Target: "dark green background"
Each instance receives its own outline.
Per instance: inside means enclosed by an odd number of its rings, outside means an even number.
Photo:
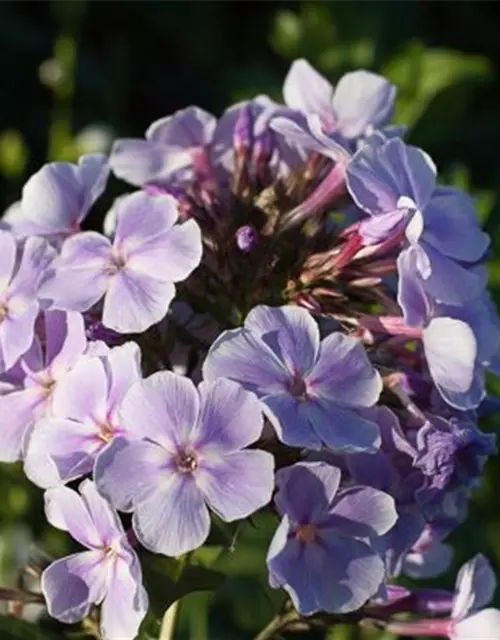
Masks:
[[[83,150],[79,134],[88,124],[108,127],[115,136],[141,136],[150,122],[192,103],[218,114],[231,102],[265,92],[280,100],[282,81],[292,59],[304,56],[334,82],[347,69],[366,67],[384,73],[399,87],[396,120],[410,126],[408,140],[426,149],[436,161],[443,181],[472,191],[482,219],[493,240],[493,254],[500,255],[500,5],[494,2],[337,1],[333,2],[199,2],[101,1],[26,2],[5,0],[0,3],[0,211],[16,199],[26,178],[47,160],[76,158]],[[182,604],[179,639],[250,639],[272,615],[271,591],[266,586],[264,555],[270,532],[262,522],[257,528],[246,527],[234,555],[225,553],[217,564],[232,576],[214,595],[190,595]],[[69,539],[44,524],[41,493],[28,485],[19,467],[0,467],[0,562],[2,582],[11,581],[32,537],[35,547],[59,557],[70,549]],[[488,554],[495,566],[500,566],[500,464],[492,459],[484,487],[476,493],[469,520],[451,538],[456,549],[455,568],[478,551]],[[491,259],[491,282],[496,299],[500,303],[500,261]],[[361,637],[361,632],[337,629],[327,637],[336,639]],[[52,84],[45,79],[52,64],[62,72],[58,81]],[[107,198],[88,223],[95,226],[111,197]],[[437,582],[441,586],[453,586],[454,570]],[[491,418],[485,428],[495,429],[496,419]],[[113,182],[111,195],[122,188]]]

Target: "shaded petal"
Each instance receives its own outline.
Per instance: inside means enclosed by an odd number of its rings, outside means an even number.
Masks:
[[[149,240],[129,254],[127,265],[134,272],[140,274],[154,273],[157,278],[170,282],[178,282],[186,279],[199,264],[202,256],[202,244],[200,227],[194,219],[175,226],[167,232]]]
[[[274,458],[270,453],[254,450],[248,450],[228,454],[218,459],[212,458],[202,460],[196,474],[196,484],[200,488],[212,509],[224,520],[228,522],[244,518],[250,515],[270,502],[274,486]]]
[[[177,147],[180,149],[193,147],[206,146],[212,141],[213,134],[218,120],[210,113],[196,106],[190,106],[176,112],[172,115],[158,120],[152,123],[149,127],[146,133],[146,138],[155,142],[160,142],[171,147]]]
[[[137,635],[140,625],[148,610],[148,599],[147,594],[142,586],[142,580],[140,566],[135,554],[133,560],[129,563],[120,558],[116,558],[109,569],[107,593],[102,605],[101,614],[101,629],[105,640],[133,640]]]
[[[379,375],[370,362],[363,346],[358,340],[336,332],[326,337],[321,344],[319,358],[313,369],[306,380],[309,393],[315,397],[331,399],[345,406],[370,407],[377,402],[382,390],[382,381]]]
[[[411,551],[405,555],[402,567],[402,571],[408,576],[414,579],[434,578],[446,572],[450,567],[453,556],[453,548],[449,545],[437,542],[429,550],[422,552]]]
[[[107,271],[111,249],[108,239],[95,232],[88,231],[72,236],[64,242],[60,257],[55,263],[55,273],[44,282],[39,291],[40,297],[51,301],[54,307],[74,311],[86,311],[102,297],[108,286],[110,277]]]
[[[189,166],[192,162],[191,156],[188,152],[174,153],[168,153],[168,149],[163,143],[137,139],[120,139],[115,141],[112,147],[110,158],[110,165],[115,176],[135,186],[139,187],[149,182],[160,184],[168,179],[179,170]]]
[[[23,438],[28,428],[32,423],[36,416],[36,410],[44,402],[46,395],[43,390],[38,387],[33,387],[23,390],[10,392],[0,396],[0,414],[9,418],[4,421],[1,428],[0,447],[0,460],[3,462],[13,462],[21,458]]]
[[[301,447],[307,447],[311,449],[320,449],[322,445],[322,441],[313,428],[307,411],[298,400],[288,393],[265,396],[262,400],[264,413],[271,423],[280,441],[290,446]]]
[[[199,394],[192,381],[188,378],[166,371],[161,371],[153,374],[147,378],[133,385],[122,402],[119,413],[121,426],[127,435],[136,438],[147,438],[159,443],[168,450],[176,449],[186,444],[196,430],[200,408]]]
[[[72,537],[86,547],[92,549],[101,549],[103,541],[91,517],[81,496],[76,492],[64,486],[58,486],[45,491],[44,497],[45,505],[45,514],[49,522],[55,527],[64,531],[68,531]]]
[[[105,422],[107,417],[108,380],[104,366],[100,358],[94,357],[85,357],[80,360],[71,370],[58,381],[53,395],[52,406],[52,412],[55,416],[67,418],[82,422],[89,420]]]
[[[314,586],[317,593],[317,601],[321,604],[320,608],[333,613],[347,613],[359,609],[365,602],[376,594],[385,578],[385,568],[383,560],[365,543],[356,539],[334,536],[324,536],[322,540],[324,547],[316,546],[309,554],[309,561],[314,567],[315,579]]]
[[[89,480],[85,480],[79,485],[79,490],[86,507],[105,546],[108,546],[115,541],[117,536],[125,538],[125,534],[119,518],[108,502],[99,494],[95,483]]]
[[[467,195],[457,192],[452,194],[433,197],[425,211],[425,230],[424,235],[425,241],[442,253],[457,260],[469,262],[474,262],[482,258],[486,252],[490,243],[489,236],[481,230],[478,222],[477,215],[473,202]]]
[[[245,321],[245,327],[268,344],[292,374],[306,372],[313,366],[318,356],[320,339],[318,326],[306,309],[291,305],[274,308],[261,305],[252,310]]]
[[[396,92],[396,88],[383,77],[368,71],[360,70],[344,74],[335,88],[332,101],[332,105],[337,127],[346,138],[355,138],[365,134],[369,124],[376,128],[385,123],[392,113],[393,106]]]
[[[105,297],[102,321],[105,326],[121,333],[139,333],[144,331],[154,324],[158,323],[166,314],[170,304],[175,295],[175,286],[170,282],[161,281],[148,275],[136,273],[131,269],[126,268],[122,270],[113,277]]]
[[[327,513],[338,490],[341,478],[340,469],[323,461],[315,462],[303,461],[281,469],[276,474],[276,484],[278,491],[275,497],[275,502],[279,512],[283,514],[287,514],[294,523],[315,522],[321,519],[323,515]]]
[[[232,452],[245,447],[256,441],[260,436],[263,426],[263,419],[261,406],[256,396],[233,381],[224,378],[220,378],[213,383],[203,382],[198,387],[201,401],[200,410],[200,417],[194,437],[193,447],[202,453],[217,452]]]
[[[27,438],[24,468],[25,473],[30,480],[42,488],[47,488],[71,481],[88,473],[92,470],[94,458],[98,451],[105,443],[99,440],[97,428],[91,423],[84,423],[61,419],[47,418],[38,421]]]
[[[90,154],[86,154],[80,157],[78,163],[80,178],[83,185],[83,204],[81,208],[82,213],[85,215],[90,208],[99,197],[105,190],[110,171],[107,155],[100,153],[94,153]]]
[[[0,294],[7,288],[13,274],[16,260],[17,246],[14,236],[8,231],[0,230]]]
[[[169,478],[173,470],[172,457],[161,447],[153,443],[145,441],[136,441],[130,442],[118,436],[104,449],[99,454],[95,462],[94,476],[99,492],[116,508],[122,511],[131,511],[140,503],[146,500],[164,484],[169,482]]]
[[[75,312],[53,311],[45,311],[44,315],[46,344],[45,347],[45,359],[53,377],[56,378],[72,366],[81,354],[85,351],[87,344],[83,316],[79,313]]]
[[[397,265],[399,278],[398,285],[398,302],[403,312],[405,322],[408,326],[415,327],[422,327],[426,325],[431,313],[429,300],[425,292],[418,274],[417,267],[417,258],[415,254],[415,248],[411,246],[401,252],[397,260]]]
[[[155,553],[161,553],[168,556],[177,556],[197,548],[204,543],[208,535],[210,527],[210,517],[202,493],[191,476],[186,474],[171,474],[168,483],[158,489],[145,501],[138,504],[133,517],[133,527],[137,537],[143,546]]]
[[[335,451],[346,453],[352,453],[376,451],[380,445],[380,436],[377,424],[362,417],[350,409],[339,406],[336,402],[325,399],[321,399],[306,403],[303,409],[307,414],[316,433],[326,445]]]
[[[246,329],[236,329],[223,332],[213,343],[208,353],[203,366],[203,378],[209,381],[222,377],[228,378],[240,383],[246,388],[255,392],[259,395],[264,395],[284,392],[290,380],[290,376],[283,364],[267,344]]]
[[[34,334],[35,321],[39,311],[39,306],[37,302],[19,298],[9,300],[9,312],[0,324],[0,334],[1,354],[4,366],[6,370],[11,369],[19,358],[27,352],[33,342]]]
[[[117,221],[113,246],[119,249],[123,248],[128,256],[140,251],[142,247],[148,248],[148,243],[158,237],[163,235],[173,227],[178,217],[178,209],[176,200],[170,195],[153,196],[143,191],[137,191],[118,200],[116,204],[116,211]]]
[[[316,592],[314,588],[315,576],[311,566],[305,560],[305,554],[304,547],[295,539],[288,537],[290,526],[286,515],[276,531],[270,545],[266,560],[270,575],[270,584],[275,588],[281,586],[287,591],[295,607],[300,613],[307,615],[320,609],[321,607],[316,598]]]
[[[462,566],[457,576],[455,587],[455,594],[452,612],[452,617],[456,619],[461,618],[488,605],[492,601],[496,585],[496,580],[495,575],[489,562],[483,554],[478,554]]]
[[[78,167],[73,164],[64,162],[56,162],[45,165],[29,179],[23,188],[21,206],[22,217],[21,218],[23,234],[51,234],[65,232],[73,228],[80,218],[81,208],[84,203],[81,183],[78,174]]]
[[[325,521],[324,527],[332,526],[338,529],[341,534],[361,538],[374,538],[386,534],[395,524],[398,517],[393,498],[386,493],[370,487],[361,487],[348,490],[338,497],[338,501],[331,512],[333,517]]]
[[[476,267],[466,268],[439,252],[423,240],[420,245],[425,253],[429,266],[429,274],[422,273],[422,284],[427,293],[438,300],[445,303],[459,306],[478,297],[486,288],[488,276],[487,269],[481,265]]]
[[[108,413],[116,411],[123,398],[128,390],[133,384],[141,379],[141,369],[140,364],[141,356],[141,352],[137,343],[131,341],[119,346],[112,348],[108,355],[102,360],[108,376],[109,389],[107,402],[108,406]]]
[[[50,616],[68,624],[72,624],[86,617],[90,610],[91,604],[99,602],[104,595],[106,588],[106,580],[107,574],[102,551],[90,551],[76,554],[61,559],[51,564],[43,573],[41,579],[41,589],[46,601],[48,612]]]
[[[285,104],[292,108],[300,110],[306,113],[317,113],[327,124],[332,124],[332,107],[331,103],[333,92],[333,86],[317,71],[305,59],[300,59],[293,62],[288,72],[283,85],[283,93]]]

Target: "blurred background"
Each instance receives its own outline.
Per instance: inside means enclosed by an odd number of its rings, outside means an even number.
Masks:
[[[44,162],[61,159],[74,161],[82,152],[107,151],[114,137],[141,137],[150,122],[193,103],[218,115],[229,103],[265,92],[280,101],[282,81],[292,60],[304,56],[333,82],[351,68],[370,68],[387,76],[399,89],[395,121],[409,125],[408,141],[424,148],[437,163],[442,181],[468,190],[476,197],[479,214],[493,241],[492,255],[500,256],[500,3],[476,1],[447,2],[425,1],[238,2],[152,1],[1,1],[0,6],[0,211],[19,198],[22,185]],[[265,549],[271,532],[267,521],[243,530],[234,554],[222,553],[215,565],[230,572],[230,578],[215,592],[188,595],[181,605],[179,638],[190,640],[247,640],[268,622],[280,597],[266,586]],[[20,567],[35,548],[59,557],[70,550],[70,539],[45,524],[41,494],[24,479],[21,468],[0,466],[0,584],[12,584]],[[496,568],[500,567],[500,462],[491,459],[484,487],[475,493],[469,520],[452,535],[455,557],[451,571],[430,585],[452,587],[457,566],[479,551],[489,556]],[[51,624],[29,636],[27,629],[0,626],[0,638],[63,638],[60,629]],[[329,635],[330,640],[374,638],[369,632],[339,628]],[[491,259],[491,284],[496,300],[500,304],[500,260]],[[89,219],[89,226],[96,225],[108,201]],[[110,198],[124,187],[113,183]],[[493,430],[496,422],[492,418],[483,428]]]

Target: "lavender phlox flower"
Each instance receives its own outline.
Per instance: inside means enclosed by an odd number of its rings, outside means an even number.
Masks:
[[[401,572],[415,579],[433,578],[445,573],[450,567],[453,556],[453,549],[451,545],[443,543],[431,525],[427,525],[418,539],[407,554],[404,557],[401,568]]]
[[[269,502],[273,488],[273,456],[267,452],[245,449],[259,438],[263,424],[262,413],[257,398],[232,381],[222,379],[212,383],[202,382],[197,389],[189,379],[170,372],[158,372],[143,381],[135,384],[126,395],[119,410],[119,422],[128,439],[116,438],[96,459],[95,478],[100,491],[117,509],[134,512],[132,522],[138,540],[151,551],[176,556],[199,547],[207,538],[210,527],[210,509],[225,521],[237,520],[248,516]]]
[[[417,495],[424,508],[432,506],[445,498],[445,494],[455,489],[477,487],[484,469],[488,456],[496,452],[495,435],[482,433],[470,419],[454,419],[447,420],[435,415],[427,415],[427,421],[418,431],[416,440],[417,452],[414,464],[424,474],[426,482]]]
[[[139,560],[129,543],[118,516],[98,493],[94,483],[86,479],[79,487],[80,495],[71,489],[61,486],[47,490],[45,494],[45,511],[47,519],[55,527],[69,532],[86,550],[55,561],[44,570],[41,579],[41,588],[46,601],[49,615],[65,623],[73,624],[85,618],[90,612],[92,605],[101,605],[100,629],[103,640],[133,640],[137,635],[139,627],[148,610],[148,596],[142,585],[142,575]]]
[[[377,549],[384,559],[388,573],[393,576],[399,574],[402,560],[409,549],[415,544],[425,526],[425,521],[416,500],[416,492],[422,484],[423,478],[421,471],[415,468],[414,461],[417,454],[415,447],[403,431],[397,417],[389,408],[381,406],[368,410],[372,418],[378,425],[381,437],[380,450],[372,454],[360,453],[346,457],[348,475],[355,484],[370,486],[390,495],[394,498],[399,520],[388,533],[374,542]]]
[[[144,331],[164,317],[175,294],[174,283],[186,279],[199,264],[202,253],[201,235],[199,227],[193,219],[175,226],[178,215],[175,200],[169,196],[151,196],[143,192],[136,192],[122,199],[117,205],[117,226],[113,242],[101,234],[91,231],[81,233],[66,240],[62,247],[61,254],[55,262],[54,273],[43,285],[41,296],[49,300],[52,308],[85,312],[104,297],[102,321],[105,326],[121,333],[131,333]]]
[[[376,424],[360,415],[357,410],[373,406],[378,400],[382,387],[381,377],[371,364],[361,343],[357,340],[337,332],[332,333],[321,341],[317,324],[306,309],[292,306],[270,307],[261,305],[256,307],[248,314],[243,327],[222,333],[214,342],[203,365],[204,379],[211,380],[226,377],[236,381],[259,396],[279,439],[290,446],[318,449],[325,444],[335,450],[346,452],[375,451],[379,444],[379,434]]]
[[[447,617],[392,622],[388,625],[387,630],[399,635],[413,636],[433,636],[446,637],[452,640],[469,640],[473,639],[490,640],[498,640],[500,636],[500,611],[493,608],[485,608],[492,600],[496,585],[495,575],[488,561],[482,554],[478,554],[461,567],[456,580],[454,596],[451,605],[451,615]]]
[[[452,406],[463,410],[477,407],[484,396],[484,369],[497,353],[499,331],[492,321],[484,297],[480,297],[461,307],[455,307],[434,302],[425,291],[421,281],[414,278],[416,255],[405,250],[398,258],[399,277],[398,301],[404,315],[404,320],[395,320],[392,329],[422,339],[426,361],[433,381],[444,400]]]
[[[405,236],[408,246],[399,259],[410,263],[404,256],[407,252],[412,254],[412,269],[407,269],[404,275],[411,287],[411,280],[417,280],[431,297],[447,303],[457,305],[477,297],[485,287],[487,275],[483,268],[474,264],[484,256],[490,240],[479,226],[472,201],[458,190],[436,187],[436,169],[430,157],[420,149],[407,145],[400,139],[393,139],[382,144],[366,145],[355,154],[347,168],[347,187],[357,206],[371,217],[361,223],[359,232],[366,244],[382,242],[390,236]],[[401,278],[401,265],[398,261],[398,268]]]
[[[276,505],[282,519],[270,545],[267,557],[270,585],[275,588],[283,587],[288,593],[299,612],[308,615],[321,610],[333,613],[344,613],[356,610],[377,593],[385,578],[385,569],[383,561],[370,545],[374,539],[388,532],[398,519],[393,500],[389,495],[370,487],[354,486],[347,490],[339,490],[341,471],[334,466],[323,462],[302,462],[278,471]]]
[[[46,271],[54,257],[54,250],[41,238],[31,237],[19,243],[9,231],[0,230],[0,371],[3,372],[13,367],[16,362],[29,348],[33,340],[35,322],[40,306],[38,300],[39,288]]]
[[[110,157],[110,166],[116,176],[135,186],[143,186],[148,183],[160,185],[177,184],[193,180],[196,174],[209,179],[209,161],[207,150],[213,138],[217,122],[214,116],[195,106],[191,106],[154,122],[149,126],[144,139],[119,139],[114,142]]]
[[[81,155],[77,165],[66,162],[54,162],[45,165],[27,181],[23,189],[22,198],[17,208],[10,211],[4,218],[16,236],[23,237],[33,235],[44,236],[50,239],[59,239],[78,231],[81,223],[95,202],[105,189],[109,173],[107,157],[102,154]]]
[[[392,116],[396,88],[383,77],[365,70],[359,70],[345,74],[339,81],[335,88],[304,59],[299,59],[292,64],[284,83],[283,91],[285,102],[288,106],[305,114],[318,116],[322,130],[349,151],[354,151],[359,140],[384,126]]]
[[[137,343],[129,342],[121,346],[111,349],[106,356],[82,358],[59,382],[53,396],[51,415],[37,421],[29,434],[25,447],[24,470],[29,479],[42,488],[46,488],[78,478],[92,471],[96,456],[114,437],[126,435],[120,424],[118,412],[121,401],[133,383],[140,379],[140,351]]]
[[[0,395],[0,414],[10,417],[2,425],[2,436],[0,440],[0,460],[8,462],[20,459],[22,451],[22,441],[28,427],[51,411],[54,392],[59,382],[84,353],[87,347],[83,319],[80,314],[57,311],[45,311],[39,324],[43,324],[43,344],[37,336],[33,341],[29,350],[16,366],[15,386],[8,392]]]

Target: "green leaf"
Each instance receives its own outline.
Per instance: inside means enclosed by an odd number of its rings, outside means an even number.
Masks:
[[[422,115],[433,98],[443,90],[465,80],[482,80],[491,75],[492,69],[491,64],[487,58],[450,50],[425,48],[421,42],[413,41],[391,59],[382,69],[382,73],[392,81],[398,88],[398,97],[395,116],[396,122],[412,126]]]
[[[0,616],[0,638],[3,640],[61,640],[61,633],[53,633],[20,619],[6,616]]]
[[[225,580],[225,574],[211,569],[198,563],[196,556],[192,557],[192,562],[188,562],[187,555],[177,559],[161,557],[144,551],[140,553],[144,582],[150,598],[150,607],[155,616],[161,617],[171,604],[189,593],[200,591],[212,590],[218,587]]]

